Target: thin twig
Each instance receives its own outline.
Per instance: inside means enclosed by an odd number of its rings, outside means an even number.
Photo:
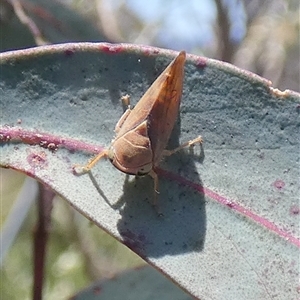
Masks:
[[[33,296],[33,300],[38,300],[42,299],[42,294],[44,279],[44,270],[45,262],[46,246],[48,239],[51,221],[51,215],[53,200],[55,193],[49,188],[44,185],[39,184],[40,196],[37,203],[38,205],[38,219],[36,228],[34,234],[34,275]]]
[[[14,11],[16,15],[20,21],[22,23],[27,27],[32,34],[35,41],[38,46],[44,45],[49,43],[42,35],[39,29],[35,23],[25,12],[19,0],[9,0],[10,3],[13,7]]]

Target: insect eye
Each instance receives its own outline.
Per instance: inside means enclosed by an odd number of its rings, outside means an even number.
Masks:
[[[152,169],[152,163],[149,164],[144,166],[139,169],[137,175],[142,176],[148,174]]]
[[[108,157],[111,162],[113,162],[114,158],[115,154],[114,156],[114,152],[113,148],[109,148],[108,153]]]
[[[145,175],[149,172],[145,171],[145,169],[143,168],[139,170],[137,175],[140,176]]]

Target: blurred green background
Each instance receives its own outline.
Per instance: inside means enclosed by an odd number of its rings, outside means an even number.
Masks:
[[[150,45],[177,50],[185,49],[187,52],[229,62],[241,68],[249,70],[272,81],[275,88],[300,91],[299,72],[299,12],[299,0],[250,1],[222,0],[187,1],[171,0],[140,1],[136,0],[62,0],[58,1],[32,0],[20,1],[0,0],[0,50],[5,51],[30,47],[37,45],[75,41],[94,41],[121,42]],[[46,263],[46,274],[44,291],[45,299],[65,299],[96,280],[113,276],[125,269],[144,264],[142,260],[128,249],[80,215],[62,199],[55,197]],[[1,255],[2,261],[0,287],[2,299],[31,299],[33,234],[37,218],[35,201],[6,256]],[[2,229],[24,183],[24,175],[11,170],[0,169],[1,225]]]

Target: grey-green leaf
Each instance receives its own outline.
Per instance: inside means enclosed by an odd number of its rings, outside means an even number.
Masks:
[[[192,295],[200,299],[296,299],[299,295],[299,123],[299,94],[289,91],[281,92],[271,87],[268,81],[224,63],[191,55],[187,59],[180,116],[169,143],[170,149],[201,134],[204,140],[202,148],[196,146],[193,152],[183,151],[163,161],[159,172],[160,182],[159,206],[165,216],[159,217],[152,206],[153,182],[150,177],[134,179],[120,172],[107,161],[98,162],[89,175],[76,176],[73,172],[73,164],[85,164],[92,155],[109,146],[114,134],[114,126],[123,113],[120,98],[128,93],[134,105],[176,54],[171,51],[141,46],[79,43],[73,44],[55,45],[1,54],[1,137],[1,165],[22,171],[50,186],[80,212],[126,245],[171,278]]]

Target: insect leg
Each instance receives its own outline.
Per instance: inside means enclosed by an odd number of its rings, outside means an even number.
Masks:
[[[122,126],[131,112],[131,109],[128,108],[123,114],[117,123],[115,127],[115,133],[117,134],[120,130]]]
[[[128,95],[124,95],[126,96],[122,96],[121,98],[123,105],[124,112],[123,114],[117,123],[115,127],[115,133],[117,134],[120,130],[122,126],[131,112],[130,105],[130,96]]]
[[[198,136],[198,137],[183,144],[182,144],[178,147],[172,150],[164,150],[162,156],[169,156],[181,150],[186,147],[191,147],[198,143],[200,144],[204,141],[203,140],[201,136]]]
[[[126,95],[121,97],[122,102],[125,107],[127,108],[125,109],[130,109],[130,97],[127,93]]]
[[[88,163],[87,164],[83,166],[79,165],[75,165],[73,168],[76,173],[80,175],[80,174],[84,174],[90,171],[99,160],[103,158],[108,156],[108,151],[109,150],[105,149],[94,157],[90,159]]]
[[[153,169],[148,173],[153,179],[154,181],[154,194],[153,205],[160,216],[161,212],[160,211],[157,203],[159,191],[159,183],[158,176]]]

